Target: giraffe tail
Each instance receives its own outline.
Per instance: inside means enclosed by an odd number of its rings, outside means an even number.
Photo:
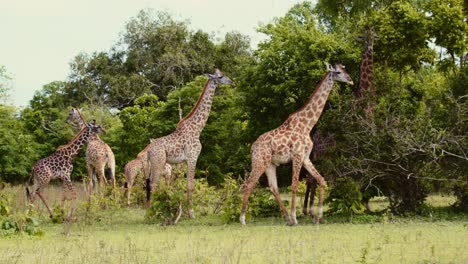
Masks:
[[[150,201],[151,197],[151,185],[150,180],[149,178],[145,180],[145,184],[146,196],[148,202]]]
[[[31,194],[28,187],[26,187],[25,189],[26,191],[26,195],[28,203],[30,200],[31,202]]]
[[[25,186],[27,200],[30,201],[31,201],[31,195],[30,191],[28,187],[28,184],[31,183],[33,177],[33,173],[30,173],[30,176],[27,182],[26,183],[26,188]]]

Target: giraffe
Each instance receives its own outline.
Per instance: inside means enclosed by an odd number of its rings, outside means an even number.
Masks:
[[[247,209],[247,205],[250,194],[259,178],[264,172],[267,176],[270,190],[275,197],[286,219],[288,225],[297,225],[296,212],[296,194],[298,185],[299,173],[302,166],[317,180],[320,186],[317,222],[323,222],[323,213],[322,211],[324,190],[326,183],[324,179],[314,167],[309,158],[313,145],[310,135],[312,129],[318,120],[322,112],[329,94],[335,81],[344,82],[353,86],[353,82],[340,63],[334,66],[328,65],[328,71],[313,93],[299,110],[291,114],[282,125],[261,135],[253,144],[251,148],[252,171],[243,187],[244,192],[243,197],[240,218],[240,224],[245,225],[245,216]],[[276,174],[276,168],[281,164],[283,164],[292,161],[292,187],[291,214],[290,216],[282,201],[278,190]]]
[[[67,188],[71,194],[72,198],[72,206],[70,211],[68,217],[72,216],[74,209],[74,205],[76,198],[76,193],[72,185],[71,179],[71,175],[73,168],[72,162],[81,149],[93,134],[98,133],[105,133],[105,131],[98,125],[94,123],[87,123],[72,140],[65,145],[59,148],[51,155],[36,162],[32,169],[30,176],[29,181],[33,180],[32,192],[26,187],[27,198],[33,203],[36,195],[41,199],[49,212],[50,217],[53,218],[53,213],[46,201],[43,195],[43,190],[48,184],[51,179],[59,178],[63,181],[62,200],[62,209],[66,198],[65,189]]]
[[[199,139],[200,134],[206,123],[211,109],[213,97],[216,89],[219,84],[227,84],[233,86],[234,82],[218,69],[216,69],[214,74],[209,74],[203,90],[196,104],[189,114],[179,122],[174,132],[163,137],[158,138],[153,142],[148,150],[148,158],[150,166],[150,178],[151,186],[147,200],[147,206],[149,206],[152,192],[164,170],[165,163],[174,164],[185,162],[187,166],[187,188],[188,210],[190,218],[195,217],[192,207],[192,195],[194,188],[194,179],[197,159],[201,151],[202,146]]]
[[[124,172],[126,176],[126,181],[125,186],[127,193],[127,205],[130,205],[131,189],[133,187],[134,181],[138,174],[143,174],[147,178],[149,173],[148,172],[148,160],[147,156],[148,150],[152,143],[150,143],[138,154],[136,158],[130,161],[126,164],[124,168]],[[169,184],[172,170],[172,166],[170,164],[166,163],[164,170],[165,181]],[[153,142],[153,139],[150,139],[150,142]]]
[[[111,148],[96,134],[93,134],[88,141],[88,144],[86,152],[86,162],[88,173],[89,179],[89,183],[88,190],[90,195],[94,186],[93,181],[95,179],[96,173],[99,177],[100,181],[100,185],[107,184],[107,180],[105,176],[105,167],[107,164],[108,171],[111,177],[112,181],[113,188],[115,189],[115,158]],[[66,121],[69,122],[78,122],[82,129],[86,123],[80,111],[73,107],[70,111]]]
[[[368,116],[372,114],[375,108],[376,92],[373,86],[374,72],[373,51],[374,41],[378,39],[373,27],[366,26],[364,32],[364,34],[357,39],[363,41],[364,45],[360,67],[360,74],[358,88],[353,91],[354,94],[357,99],[361,99],[365,94],[366,92],[370,92],[370,100],[367,106],[365,111]]]

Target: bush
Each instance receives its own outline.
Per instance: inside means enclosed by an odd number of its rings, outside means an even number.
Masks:
[[[6,236],[20,233],[24,233],[33,236],[43,236],[43,231],[39,227],[40,222],[39,221],[36,212],[31,209],[21,213],[11,214],[11,203],[9,199],[1,195],[0,198],[0,236]]]
[[[357,214],[361,214],[365,211],[365,207],[362,203],[362,196],[359,184],[351,178],[339,178],[335,187],[331,191],[328,197],[325,202],[329,203],[331,213]]]

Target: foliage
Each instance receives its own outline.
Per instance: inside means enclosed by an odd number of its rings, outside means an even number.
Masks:
[[[9,198],[3,195],[0,195],[0,236],[9,236],[15,234],[25,234],[33,236],[43,236],[43,231],[39,228],[40,222],[38,219],[37,215],[34,211],[30,209],[24,212],[17,212],[12,214],[11,202]]]
[[[360,185],[351,178],[338,178],[337,182],[332,190],[326,200],[330,207],[331,213],[357,214],[364,213],[365,207],[362,203],[362,195],[360,191]]]
[[[187,208],[187,205],[185,197],[185,189],[186,184],[183,178],[177,178],[172,183],[168,184],[162,179],[160,180],[155,189],[151,202],[151,206],[147,209],[146,220],[152,222],[157,221],[164,225],[171,225],[176,224],[176,220],[182,208]]]
[[[240,185],[238,181],[230,175],[225,178],[221,191],[220,196],[220,201],[224,205],[220,211],[223,219],[227,222],[237,222],[240,216],[240,205],[242,202],[242,194],[240,190]]]

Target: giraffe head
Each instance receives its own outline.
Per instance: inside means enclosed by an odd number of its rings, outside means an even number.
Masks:
[[[358,40],[364,42],[365,47],[373,47],[374,41],[379,39],[378,35],[375,32],[374,27],[370,26],[365,26],[365,28],[363,34],[363,35],[357,37]]]
[[[75,108],[71,108],[67,117],[65,121],[66,122],[72,125],[73,127],[78,128],[81,126],[85,125],[83,124],[85,123],[80,111],[79,110]]]
[[[94,122],[85,123],[88,129],[90,129],[90,130],[93,134],[98,133],[103,134],[107,133],[105,131],[100,125],[96,124],[95,120],[92,121]]]
[[[209,79],[214,81],[216,85],[221,84],[227,84],[231,86],[233,86],[235,85],[233,81],[222,72],[218,69],[215,69],[215,73],[211,74],[207,74],[207,75]]]
[[[346,83],[352,85],[354,84],[351,78],[347,72],[345,70],[345,66],[341,64],[335,64],[335,66],[328,64],[327,66],[330,73],[334,81],[338,81]]]

